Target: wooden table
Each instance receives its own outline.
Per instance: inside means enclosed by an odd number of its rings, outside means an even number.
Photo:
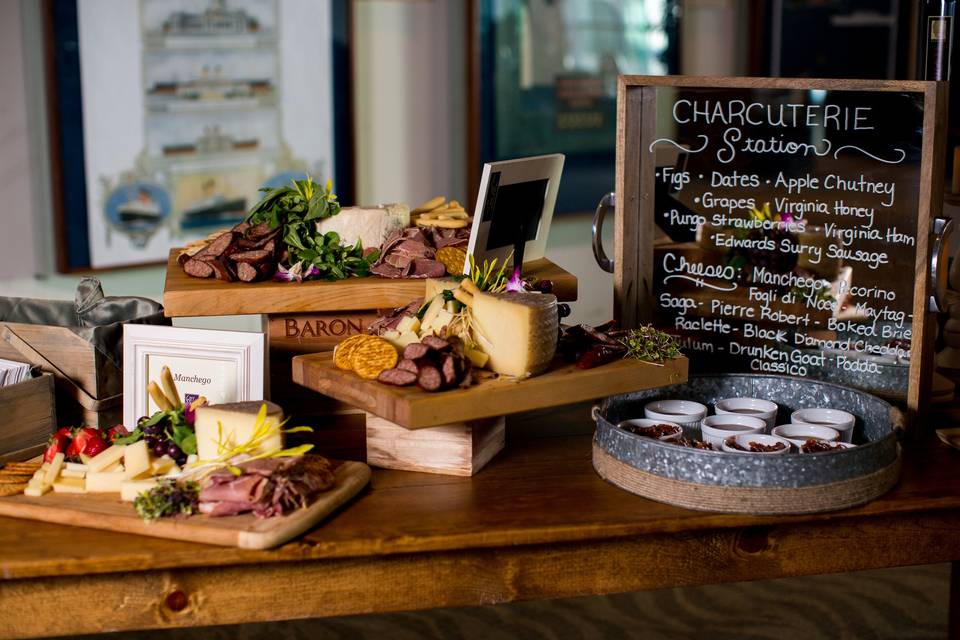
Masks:
[[[902,481],[894,491],[869,505],[839,513],[793,517],[748,517],[692,512],[633,496],[602,482],[591,469],[588,406],[513,417],[507,432],[512,445],[474,479],[376,470],[371,488],[349,507],[299,541],[269,552],[251,552],[0,518],[0,637],[26,637],[159,627],[192,626],[471,605],[838,572],[960,560],[960,478],[957,474],[960,452],[945,448],[929,433],[907,450]],[[939,414],[936,426],[960,423],[960,408]]]

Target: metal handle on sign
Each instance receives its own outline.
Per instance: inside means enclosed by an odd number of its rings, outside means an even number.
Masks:
[[[945,309],[944,299],[947,283],[947,267],[948,257],[946,253],[953,227],[952,219],[938,217],[933,219],[933,240],[930,258],[930,269],[929,276],[930,294],[928,306],[931,312],[939,313]]]
[[[602,242],[602,236],[603,222],[608,209],[615,207],[615,194],[611,192],[604,195],[597,206],[593,220],[592,229],[592,246],[595,259],[600,268],[610,273],[614,273],[614,261],[607,256],[604,250]]]

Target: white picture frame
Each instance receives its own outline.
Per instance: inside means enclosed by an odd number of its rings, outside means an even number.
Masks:
[[[227,402],[254,401],[265,399],[267,354],[264,333],[254,332],[227,331],[146,325],[124,325],[123,346],[123,421],[127,429],[133,429],[139,417],[152,415],[157,409],[147,391],[149,381],[160,383],[160,371],[164,365],[170,366],[183,401],[202,394],[212,405]]]
[[[541,156],[485,163],[483,168],[467,253],[473,257],[476,264],[481,264],[486,260],[497,259],[501,264],[513,253],[513,246],[487,247],[493,224],[493,215],[497,208],[498,195],[503,188],[524,183],[542,182],[544,191],[542,208],[539,214],[539,223],[534,237],[524,244],[523,262],[530,262],[544,257],[565,158],[564,154],[550,154]],[[465,265],[464,273],[469,274],[469,262]]]

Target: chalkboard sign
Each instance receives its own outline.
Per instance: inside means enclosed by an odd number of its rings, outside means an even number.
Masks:
[[[759,79],[658,78],[626,76],[620,80],[618,119],[615,280],[617,319],[628,326],[647,321],[680,336],[694,372],[754,372],[818,378],[906,399],[913,409],[921,403],[932,335],[927,310],[931,286],[932,215],[941,198],[943,85],[936,83]]]

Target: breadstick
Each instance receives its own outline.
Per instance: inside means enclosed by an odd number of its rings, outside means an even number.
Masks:
[[[173,408],[180,408],[182,404],[177,388],[169,367],[164,366],[161,371],[161,381],[163,388],[165,394]]]
[[[429,220],[418,219],[415,223],[419,226],[433,226],[443,228],[451,228],[456,229],[468,226],[468,221],[463,219],[449,220],[437,220],[427,219]]]
[[[446,199],[445,196],[438,196],[415,208],[411,213],[426,212],[431,211],[443,205]]]
[[[150,382],[147,387],[148,393],[161,411],[170,411],[172,407],[160,387],[154,382]]]

